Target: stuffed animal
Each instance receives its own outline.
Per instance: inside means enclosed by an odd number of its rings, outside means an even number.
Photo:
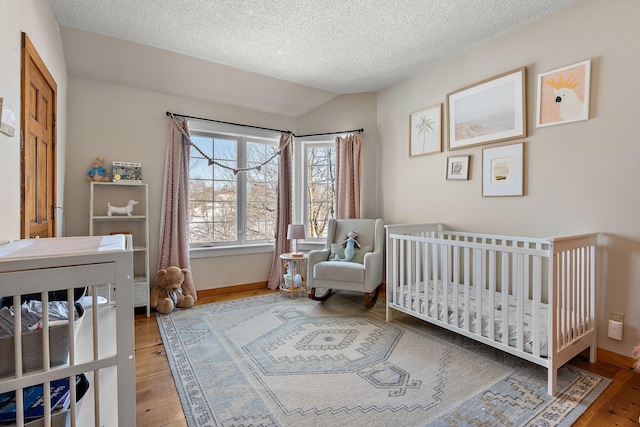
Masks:
[[[340,243],[345,245],[344,258],[340,258],[338,254],[333,260],[336,261],[340,261],[347,262],[352,260],[355,254],[355,247],[361,248],[360,243],[356,240],[358,236],[357,232],[353,231],[347,232],[347,239]]]
[[[194,298],[188,293],[188,289],[183,285],[185,275],[190,272],[186,269],[182,269],[179,267],[172,266],[157,271],[155,285],[150,294],[150,307],[163,314],[168,314],[176,308],[191,308],[194,304]]]
[[[103,157],[97,157],[93,162],[92,167],[87,173],[86,181],[89,182],[95,181],[100,182],[108,182],[109,180],[107,173],[107,169],[103,167]]]

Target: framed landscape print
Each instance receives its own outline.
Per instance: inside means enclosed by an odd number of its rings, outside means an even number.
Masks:
[[[590,78],[591,60],[581,62],[544,73],[538,75],[537,88],[537,116],[536,127],[542,127],[585,120],[589,120],[590,84]]]
[[[448,149],[453,150],[466,147],[525,137],[526,133],[526,102],[525,87],[526,69],[522,67],[449,94],[447,95],[448,113]]]
[[[440,153],[442,150],[442,103],[410,113],[409,123],[410,125],[409,140],[409,157],[415,157],[429,154]]]
[[[482,182],[483,196],[522,196],[524,189],[524,143],[513,144],[483,149],[483,161]]]

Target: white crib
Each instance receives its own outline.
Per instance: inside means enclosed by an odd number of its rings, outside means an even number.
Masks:
[[[557,386],[557,370],[576,355],[590,347],[590,362],[596,361],[595,275],[597,234],[544,239],[481,234],[446,230],[442,224],[386,225],[386,281],[387,321],[392,321],[393,310],[397,310],[455,332],[542,366],[548,369],[548,394],[555,395]]]
[[[71,237],[21,240],[0,246],[0,296],[8,298],[14,307],[20,307],[22,295],[39,294],[42,301],[42,328],[36,341],[24,340],[21,332],[21,316],[14,315],[12,345],[0,348],[1,358],[10,353],[15,361],[9,373],[0,374],[0,394],[16,390],[16,426],[135,426],[135,371],[133,315],[133,272],[131,239],[122,235],[117,236]],[[74,289],[85,287],[94,295],[83,301],[87,307],[80,321],[69,315],[68,325],[55,327],[67,328],[65,338],[67,360],[53,362],[51,349],[60,345],[48,324],[48,304],[49,292],[66,290],[68,307],[74,306]],[[48,395],[50,382],[67,377],[72,385],[78,375],[84,375],[90,382],[89,390],[81,400],[76,394],[76,387],[70,387],[70,409],[50,416],[51,405]],[[25,420],[22,405],[22,390],[39,384],[44,384],[45,396],[45,416],[36,420]],[[109,284],[117,294],[118,304],[99,305],[98,286]],[[36,368],[22,361],[32,358],[34,352],[39,352],[40,365]]]

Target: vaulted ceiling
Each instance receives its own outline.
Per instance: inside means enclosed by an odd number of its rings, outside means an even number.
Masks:
[[[377,91],[417,74],[436,63],[486,42],[569,4],[576,0],[251,0],[51,0],[60,26],[69,75],[223,102],[242,107],[295,117],[304,114],[340,94]]]

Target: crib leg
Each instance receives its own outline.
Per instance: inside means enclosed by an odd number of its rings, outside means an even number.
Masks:
[[[597,360],[597,346],[595,342],[590,346],[590,348],[589,359],[590,363],[595,363]]]
[[[387,304],[386,309],[386,322],[392,322],[393,320],[393,309],[391,309]]]
[[[548,394],[551,396],[555,396],[557,387],[557,369],[554,367],[549,367],[548,370]]]

